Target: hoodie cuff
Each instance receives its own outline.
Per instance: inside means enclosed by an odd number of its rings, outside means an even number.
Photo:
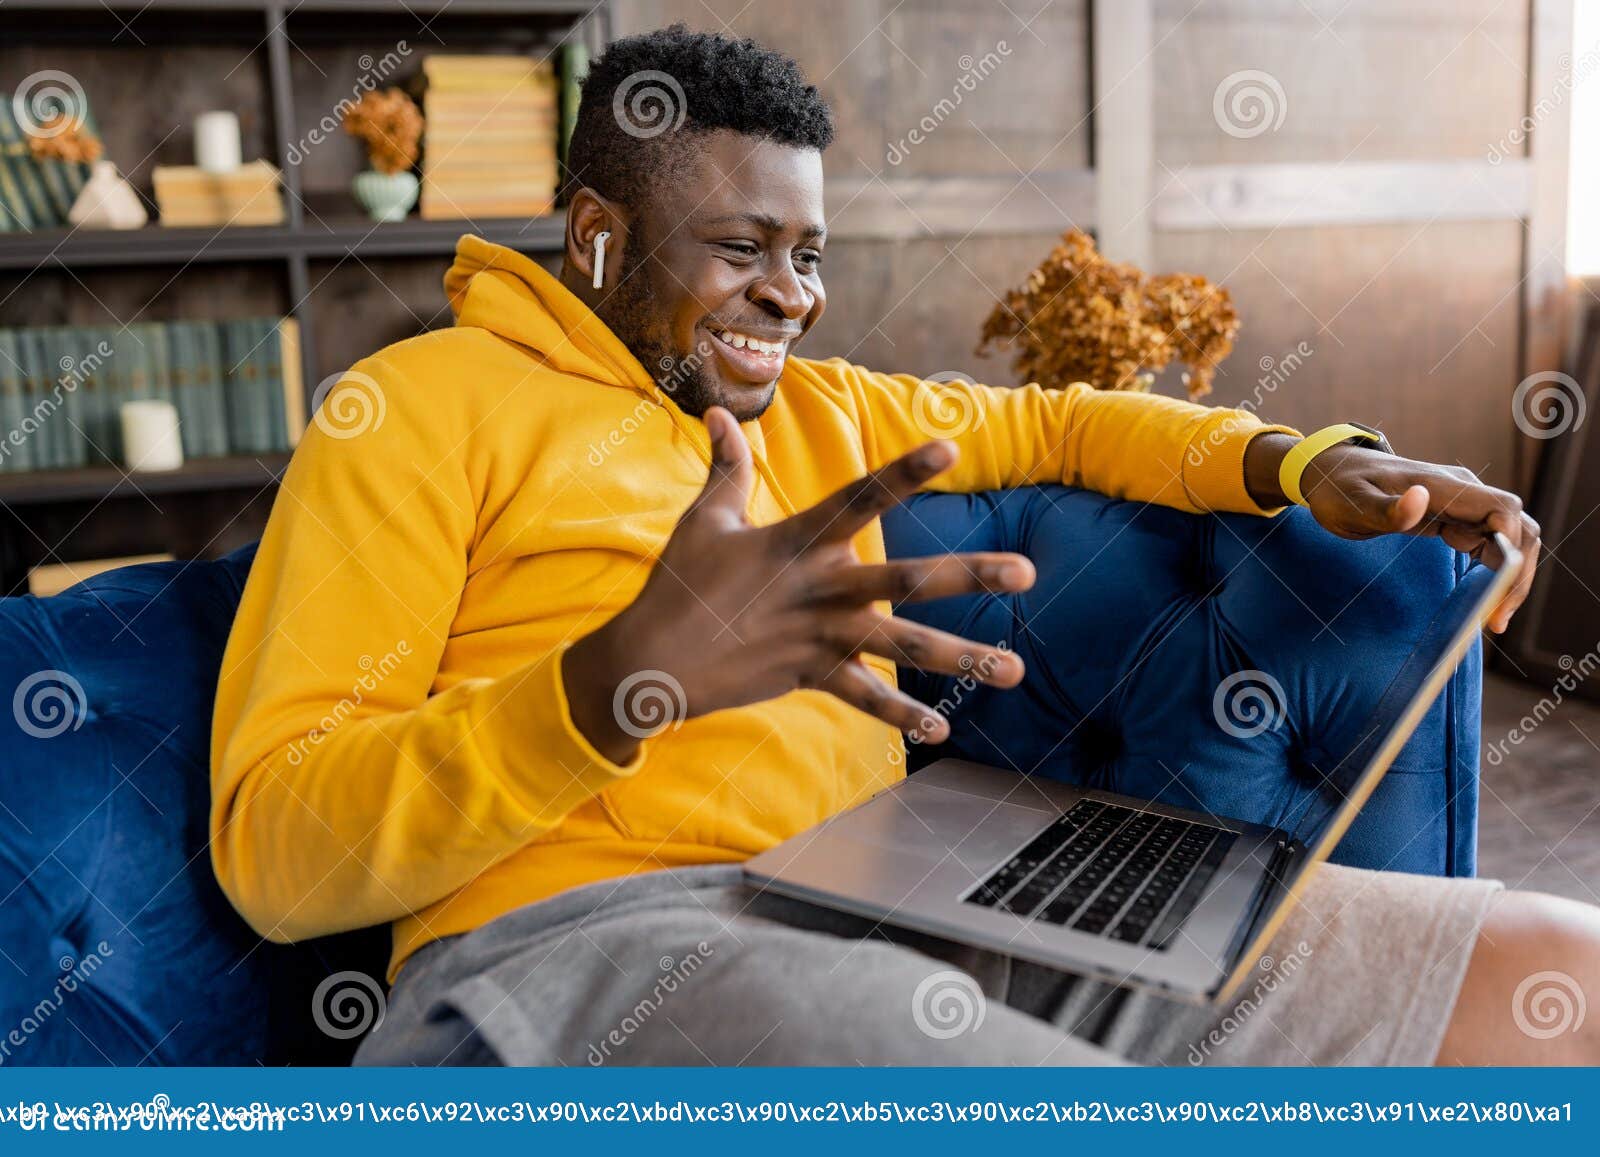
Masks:
[[[490,767],[494,768],[506,790],[533,816],[542,821],[560,817],[617,781],[634,775],[644,766],[649,740],[643,740],[628,764],[617,764],[600,753],[572,720],[561,669],[564,648],[507,677],[508,690],[472,728],[474,741]]]
[[[1182,479],[1189,502],[1202,511],[1242,513],[1269,516],[1277,513],[1285,507],[1265,508],[1256,503],[1246,488],[1244,458],[1248,445],[1259,435],[1276,432],[1299,438],[1301,433],[1292,427],[1263,423],[1250,412],[1236,409],[1220,409],[1213,412],[1194,434],[1184,454]]]

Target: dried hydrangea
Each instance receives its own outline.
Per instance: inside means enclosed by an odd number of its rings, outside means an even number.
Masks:
[[[1240,323],[1228,291],[1194,274],[1174,274],[1150,277],[1131,264],[1111,262],[1098,253],[1089,235],[1072,229],[1019,288],[1009,290],[984,322],[977,352],[1008,347],[1015,350],[1013,366],[1022,379],[1057,388],[1082,380],[1104,389],[1148,390],[1154,374],[1175,360],[1189,367],[1183,379],[1191,400],[1209,394],[1217,366],[1230,354]]]
[[[36,132],[29,134],[28,147],[36,160],[57,160],[72,163],[89,164],[99,159],[103,151],[102,142],[77,119],[59,113],[41,124]]]
[[[399,88],[391,87],[367,92],[344,113],[343,124],[345,131],[365,142],[373,168],[380,173],[393,174],[408,170],[415,165],[420,154],[420,143],[424,124],[422,113],[414,101]]]

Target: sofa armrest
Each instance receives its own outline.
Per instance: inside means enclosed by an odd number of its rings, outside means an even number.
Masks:
[[[1033,558],[1040,576],[1034,589],[1021,595],[968,597],[904,605],[897,613],[932,626],[1016,649],[1029,668],[1022,687],[1004,692],[974,684],[973,679],[902,670],[901,684],[910,694],[948,710],[953,730],[946,744],[912,752],[912,767],[949,755],[1284,828],[1331,787],[1329,774],[1352,748],[1382,694],[1470,563],[1438,540],[1395,536],[1354,543],[1327,534],[1299,507],[1270,519],[1236,515],[1196,516],[1048,484],[980,495],[919,494],[882,520],[891,558],[961,550],[1014,550]],[[1482,657],[1478,643],[1430,710],[1332,858],[1350,865],[1441,875],[1471,875],[1475,868]]]

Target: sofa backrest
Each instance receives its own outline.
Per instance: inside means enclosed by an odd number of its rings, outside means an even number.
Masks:
[[[390,937],[381,929],[288,947],[263,942],[237,916],[215,881],[207,852],[211,707],[223,648],[254,551],[253,545],[215,562],[150,564],[103,573],[48,599],[0,599],[0,689],[11,700],[0,727],[0,1064],[143,1064],[343,1063],[355,1047],[327,1007],[329,978],[352,972],[381,980]]]

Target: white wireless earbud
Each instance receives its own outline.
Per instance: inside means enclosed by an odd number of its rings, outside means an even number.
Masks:
[[[594,289],[601,289],[603,285],[605,254],[605,247],[611,236],[610,231],[601,231],[594,238],[593,243],[594,251],[592,284]]]

